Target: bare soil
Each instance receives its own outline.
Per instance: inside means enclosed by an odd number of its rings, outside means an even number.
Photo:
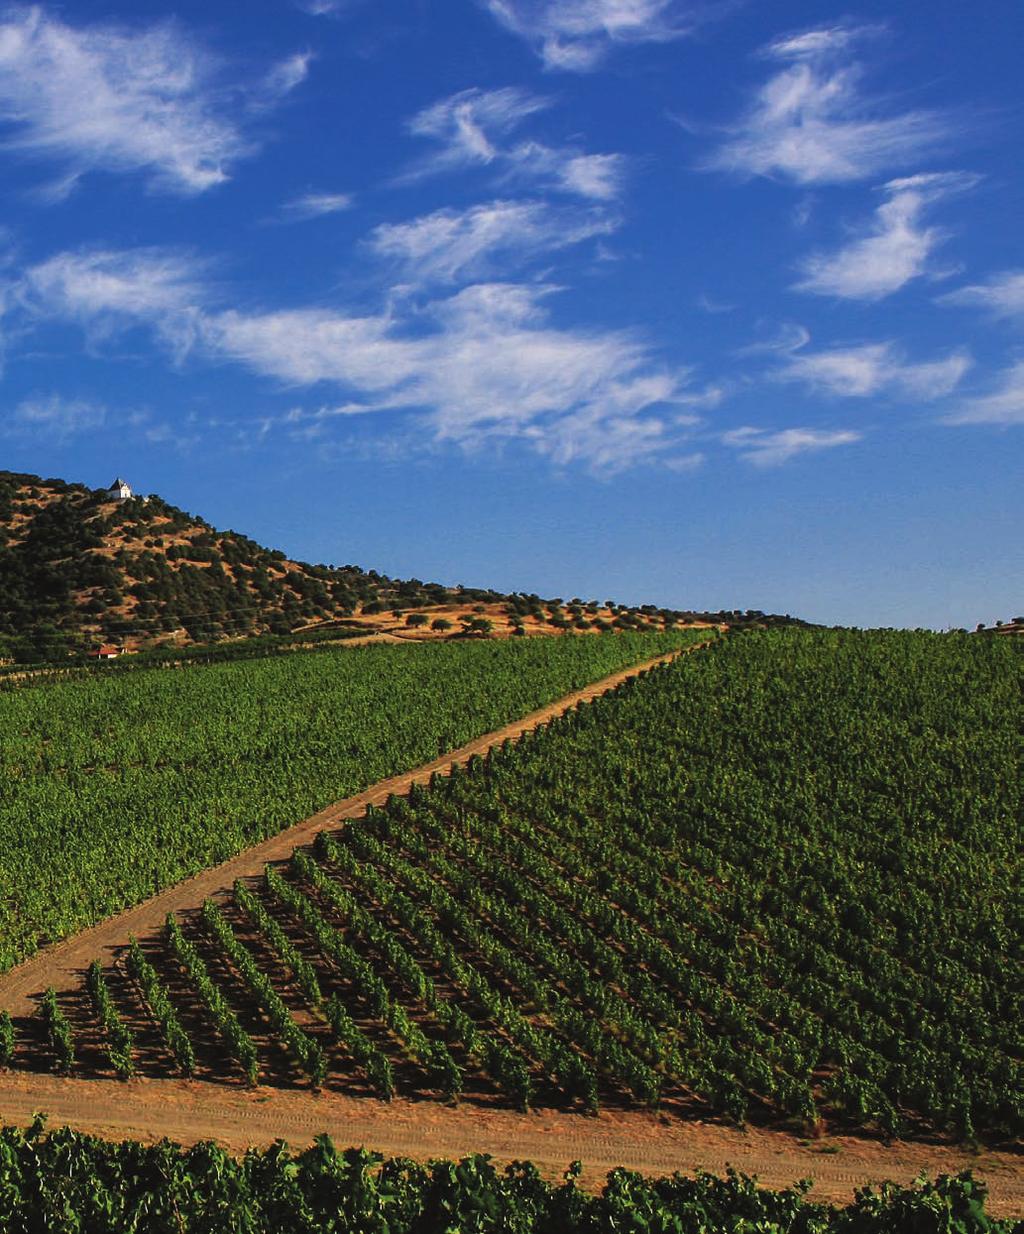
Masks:
[[[534,1161],[545,1175],[556,1179],[574,1158],[584,1161],[583,1185],[598,1188],[609,1170],[619,1165],[653,1175],[702,1169],[721,1175],[729,1165],[758,1177],[763,1186],[784,1187],[804,1177],[813,1180],[812,1198],[837,1203],[851,1202],[856,1188],[890,1179],[906,1184],[923,1172],[933,1176],[969,1168],[987,1181],[993,1215],[1024,1215],[1024,1162],[1019,1154],[1003,1152],[970,1153],[962,1149],[898,1142],[889,1145],[849,1136],[806,1141],[780,1131],[750,1129],[743,1131],[710,1122],[667,1120],[648,1112],[604,1112],[596,1116],[548,1111],[523,1115],[509,1111],[398,1100],[388,1103],[330,1092],[315,1095],[303,1090],[251,1089],[176,1080],[83,1080],[9,1073],[0,1077],[0,1120],[26,1126],[37,1112],[44,1112],[52,1125],[67,1125],[112,1139],[129,1138],[152,1142],[165,1137],[188,1145],[209,1138],[237,1152],[283,1139],[299,1150],[325,1131],[341,1146],[360,1145],[385,1153],[423,1160],[485,1152],[501,1163],[521,1158]]]

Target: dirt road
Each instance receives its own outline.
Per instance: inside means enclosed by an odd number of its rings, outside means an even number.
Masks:
[[[390,794],[406,793],[414,783],[427,783],[433,774],[448,774],[454,766],[466,763],[469,758],[535,728],[583,702],[589,702],[629,679],[707,644],[703,643],[665,654],[599,680],[427,764],[374,785],[362,793],[340,801],[232,859],[180,883],[130,909],[64,941],[44,949],[0,978],[0,1010],[8,1010],[14,1018],[31,1014],[40,995],[51,985],[59,993],[80,986],[87,967],[95,959],[108,966],[133,935],[140,938],[159,931],[168,912],[181,912],[200,906],[205,899],[230,889],[236,879],[259,876],[267,862],[287,860],[295,849],[311,843],[319,831],[346,818],[360,817],[369,804],[382,804]]]
[[[782,1187],[804,1177],[814,1179],[813,1198],[840,1203],[851,1201],[856,1187],[890,1178],[906,1184],[923,1171],[933,1174],[971,1168],[989,1184],[993,1214],[1024,1215],[1024,1170],[1021,1156],[1008,1153],[969,1154],[961,1150],[902,1142],[888,1147],[873,1141],[841,1137],[807,1143],[782,1132],[754,1129],[741,1131],[701,1121],[662,1121],[654,1114],[605,1112],[595,1117],[547,1110],[526,1115],[465,1105],[451,1109],[433,1102],[394,1101],[389,1104],[327,1092],[321,1094],[180,1081],[63,1080],[53,1076],[0,1075],[0,1120],[26,1125],[37,1111],[46,1112],[52,1126],[65,1124],[111,1138],[158,1139],[165,1136],[185,1144],[211,1138],[238,1152],[282,1138],[298,1149],[326,1130],[339,1146],[360,1145],[386,1153],[424,1159],[487,1152],[500,1161],[531,1159],[549,1177],[558,1177],[572,1159],[585,1162],[584,1185],[598,1186],[609,1169],[621,1165],[651,1174],[704,1169],[720,1174],[730,1165],[758,1176],[764,1186]]]

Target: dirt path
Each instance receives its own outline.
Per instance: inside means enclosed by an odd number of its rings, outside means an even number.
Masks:
[[[802,1178],[814,1179],[813,1198],[840,1203],[851,1201],[855,1188],[887,1179],[908,1183],[923,1171],[933,1175],[969,1168],[988,1182],[994,1215],[1024,1215],[1024,1171],[1020,1155],[990,1152],[975,1156],[957,1149],[899,1142],[891,1146],[842,1136],[805,1144],[786,1133],[754,1129],[743,1131],[696,1121],[663,1121],[651,1113],[604,1113],[595,1117],[547,1110],[528,1114],[397,1100],[389,1104],[327,1092],[315,1096],[300,1090],[255,1089],[172,1080],[69,1080],[10,1072],[0,1077],[0,1121],[26,1125],[37,1111],[47,1113],[51,1125],[68,1125],[113,1139],[130,1138],[153,1141],[165,1136],[187,1144],[211,1138],[238,1152],[281,1138],[300,1149],[325,1130],[339,1146],[361,1145],[386,1153],[424,1159],[488,1152],[498,1160],[529,1159],[553,1179],[575,1158],[585,1162],[584,1185],[598,1186],[611,1168],[621,1165],[655,1175],[702,1168],[721,1175],[729,1164],[757,1176],[765,1186],[782,1187]]]
[[[391,793],[406,793],[413,784],[427,782],[434,773],[448,774],[455,765],[464,764],[469,758],[535,728],[581,703],[591,701],[628,679],[707,645],[702,642],[652,659],[599,680],[427,764],[378,783],[358,795],[336,802],[322,811],[220,865],[204,871],[122,913],[47,948],[0,977],[0,1008],[15,1017],[31,1014],[40,995],[51,985],[59,992],[79,987],[89,964],[96,958],[106,967],[127,944],[131,935],[141,938],[160,930],[168,912],[180,912],[200,906],[205,899],[230,889],[237,878],[259,877],[266,862],[287,860],[295,849],[311,843],[319,831],[342,820],[361,816],[368,804],[382,804]]]

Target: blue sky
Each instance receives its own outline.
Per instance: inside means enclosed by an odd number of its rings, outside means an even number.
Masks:
[[[4,466],[105,485],[114,475],[296,556],[446,582],[698,608],[758,607],[832,623],[949,626],[1016,615],[1024,606],[1019,516],[1024,435],[1024,184],[1019,56],[1024,16],[1017,0],[968,5],[650,0],[252,0],[91,2],[0,8],[0,421]]]

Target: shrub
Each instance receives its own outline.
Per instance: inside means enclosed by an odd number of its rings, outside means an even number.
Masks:
[[[5,1068],[10,1065],[14,1053],[15,1039],[12,1020],[8,1012],[4,1011],[0,1015],[0,1068]]]

